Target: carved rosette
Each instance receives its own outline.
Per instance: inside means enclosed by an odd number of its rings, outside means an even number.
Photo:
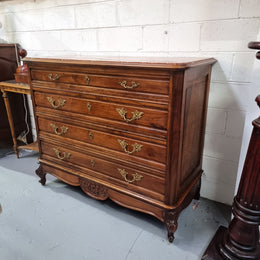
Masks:
[[[101,200],[106,200],[108,197],[108,189],[104,186],[93,181],[88,180],[86,179],[80,178],[80,186],[83,191],[88,195],[96,199]]]

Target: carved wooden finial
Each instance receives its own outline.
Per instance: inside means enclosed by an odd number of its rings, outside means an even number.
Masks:
[[[248,48],[253,49],[260,50],[260,42],[249,42],[248,47]],[[259,50],[256,54],[256,58],[259,59],[260,59],[260,52]]]
[[[23,58],[27,56],[27,51],[24,49],[19,48],[18,50],[18,54]]]

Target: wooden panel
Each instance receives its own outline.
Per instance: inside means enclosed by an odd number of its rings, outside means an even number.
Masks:
[[[79,84],[92,86],[96,86],[104,88],[109,88],[123,90],[126,92],[144,92],[164,94],[168,94],[168,80],[149,80],[141,78],[135,77],[110,76],[98,75],[86,73],[85,74],[75,73],[70,73],[55,71],[44,71],[32,70],[32,79],[35,80],[66,83]]]
[[[183,135],[182,151],[181,170],[180,186],[182,190],[185,190],[187,186],[191,183],[196,176],[196,173],[201,170],[202,164],[202,157],[204,138],[206,115],[207,106],[208,84],[208,68],[200,68],[192,69],[186,72],[188,76],[185,84],[184,101],[185,99],[184,110]],[[199,74],[202,77],[198,77]],[[196,110],[196,113],[192,112]]]
[[[45,120],[39,117],[38,122],[41,131],[45,131],[54,134],[53,138],[55,139],[57,135],[69,138],[73,140],[78,140],[83,142],[108,148],[109,149],[118,151],[123,153],[128,154],[125,150],[131,152],[134,150],[133,145],[136,144],[141,145],[140,151],[134,152],[128,155],[134,157],[143,158],[161,163],[165,163],[166,157],[166,147],[164,146],[154,144],[123,136],[109,134],[105,132],[91,130],[84,128],[76,127],[72,125],[56,123],[55,121]],[[121,146],[119,140],[124,141],[128,144],[125,149]]]
[[[167,111],[163,111],[145,108],[137,106],[131,106],[120,104],[114,104],[110,102],[99,102],[99,101],[75,98],[63,95],[56,95],[52,93],[44,93],[36,92],[34,96],[36,105],[49,108],[54,109],[48,99],[53,99],[53,105],[58,106],[57,110],[74,112],[75,113],[84,114],[93,117],[103,118],[115,120],[122,122],[126,122],[129,124],[147,126],[152,127],[158,129],[165,130],[167,123]],[[125,118],[122,117],[118,111],[118,110],[122,110],[126,112],[125,114]],[[137,119],[133,119],[134,117],[134,113],[140,114]],[[61,100],[65,103],[61,106],[59,106],[59,100]],[[130,119],[130,123],[126,121]]]
[[[138,191],[144,194],[148,194],[150,190],[151,191],[164,195],[164,180],[163,178],[151,175],[150,174],[140,170],[127,167],[118,163],[113,163],[99,158],[72,150],[67,149],[61,146],[57,146],[43,142],[41,142],[42,152],[41,158],[50,160],[63,165],[66,167],[75,167],[75,165],[80,166],[87,168],[96,172],[95,176],[102,179],[107,179],[107,176],[113,177],[108,180],[115,182],[119,185],[127,188],[134,191]],[[69,158],[59,159],[54,149],[58,149],[60,152],[59,156],[64,157],[65,153],[70,154]],[[124,172],[124,171],[128,173],[126,177],[127,180],[134,181],[131,183],[127,182],[120,172]],[[132,175],[138,174],[136,178]],[[138,176],[142,176],[139,180]],[[145,188],[148,191],[144,191]]]
[[[165,95],[150,93],[140,92],[136,92],[121,90],[112,89],[97,87],[90,86],[69,84],[61,83],[58,84],[51,82],[47,84],[43,82],[37,81],[32,81],[32,87],[33,91],[38,91],[48,93],[52,93],[55,88],[55,94],[63,95],[67,95],[73,97],[83,98],[102,101],[106,101],[109,100],[114,103],[121,103],[123,102],[129,105],[135,105],[139,103],[146,107],[166,110],[167,108],[169,96]]]

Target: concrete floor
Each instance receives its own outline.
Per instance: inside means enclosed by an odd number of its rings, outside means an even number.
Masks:
[[[200,259],[207,246],[220,224],[227,226],[230,215],[231,207],[205,199],[201,199],[197,208],[193,209],[194,202],[183,211],[179,219],[179,226],[172,244],[168,242],[166,228],[160,221],[151,216],[122,207],[109,200],[103,202],[92,199],[83,193],[80,188],[70,186],[58,180],[51,175],[47,175],[47,184],[43,187],[38,181],[38,177],[33,173],[38,166],[36,153],[29,151],[21,151],[21,158],[17,159],[11,148],[0,144],[0,201],[3,210],[0,216],[0,260],[73,260],[95,260],[99,259],[118,260],[151,260],[166,259],[187,260]]]

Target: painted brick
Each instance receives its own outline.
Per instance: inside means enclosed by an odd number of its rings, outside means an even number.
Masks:
[[[30,0],[24,1],[16,0],[14,1],[9,2],[11,1],[0,2],[0,13],[13,12],[18,12],[26,10],[33,9],[35,5],[34,4],[35,0]]]
[[[209,107],[230,110],[247,110],[248,106],[248,105],[251,101],[250,100],[250,85],[246,84],[226,83],[217,83],[213,82],[215,83],[211,83],[210,87],[209,102]]]
[[[56,1],[56,5],[74,5],[79,4],[94,3],[101,2],[110,1],[112,0],[56,0],[55,3]],[[48,0],[51,2],[53,2],[53,0]]]
[[[5,30],[10,32],[17,31],[26,31],[39,30],[43,29],[43,25],[42,12],[38,10],[34,11],[35,10],[31,11],[21,12],[7,14],[3,21],[5,28]]]
[[[260,17],[260,0],[241,0],[239,16],[242,17]]]
[[[209,108],[207,112],[207,117],[206,132],[212,133],[223,134],[225,133],[226,123],[227,117],[227,113],[225,110],[221,109]]]
[[[106,3],[89,4],[85,5],[81,5],[77,7],[75,7],[75,12],[77,28],[82,28],[103,27],[108,27],[115,26],[117,25],[116,16],[116,7],[115,2],[104,2]]]
[[[99,43],[99,47],[101,51],[136,51],[142,48],[142,29],[139,27],[126,27],[122,28],[113,28],[101,29],[97,30],[98,34]]]
[[[202,177],[201,196],[204,197],[205,197],[211,200],[219,201],[220,202],[228,205],[232,205],[234,196],[235,188],[235,184],[231,185],[225,182],[221,182],[209,180],[204,176]]]
[[[90,29],[88,30],[76,30],[62,31],[61,34],[61,42],[66,50],[68,51],[95,51],[98,49],[97,38],[97,34],[95,29]]]
[[[43,25],[45,30],[64,29],[70,29],[75,28],[75,24],[74,9],[70,7],[54,7],[56,8],[51,8],[45,9],[41,12],[43,12]]]
[[[2,28],[6,33],[14,31],[15,25],[14,18],[14,14],[2,14],[0,17],[0,21],[2,25]]]
[[[231,78],[233,59],[233,54],[231,53],[206,53],[203,55],[206,55],[208,57],[213,57],[218,61],[213,65],[212,70],[212,72],[211,77],[212,81],[226,81]]]
[[[233,138],[228,137],[223,135],[213,134],[206,133],[205,137],[204,154],[206,156],[221,159],[229,160],[234,162],[238,162],[239,158],[240,151],[241,139]]]
[[[233,68],[231,78],[232,81],[245,82],[251,82],[252,78],[253,64],[254,66],[255,58],[255,53],[236,53],[234,56]]]
[[[248,51],[247,45],[250,39],[255,39],[259,31],[260,23],[260,19],[242,19],[238,20],[231,20],[221,21],[205,22],[202,27],[201,34],[201,47],[200,45],[202,51]]]
[[[172,25],[170,32],[169,45],[169,50],[172,51],[198,51],[199,49],[200,32],[200,28],[201,24],[197,23],[192,23],[190,24],[176,24]]]
[[[144,27],[143,32],[143,50],[146,51],[168,51],[169,35],[169,26],[167,25],[161,25],[157,26],[148,26]]]
[[[239,4],[239,0],[228,0],[230,1],[222,0],[192,0],[194,1],[188,0],[171,0],[171,22],[184,22],[193,21],[212,20],[232,18],[236,18],[238,15]]]
[[[234,138],[242,138],[246,114],[245,111],[241,111],[237,110],[238,111],[228,111],[228,117],[226,131],[226,136],[228,136]]]
[[[14,34],[14,38],[12,39],[16,42],[19,42],[25,49],[30,50],[45,50],[48,52],[52,50],[62,50],[62,44],[60,38],[60,31],[55,31],[47,32],[49,31],[46,31],[42,32],[26,32],[18,33]]]
[[[118,2],[118,16],[120,25],[126,26],[127,25],[138,25],[159,24],[169,23],[169,0],[141,0],[143,1],[137,0],[122,0]]]
[[[234,185],[236,181],[236,177],[237,173],[238,163],[209,157],[205,156],[203,158],[203,163],[202,167],[204,170],[204,174],[207,180],[209,181],[211,180],[215,182],[226,182],[227,184]]]

